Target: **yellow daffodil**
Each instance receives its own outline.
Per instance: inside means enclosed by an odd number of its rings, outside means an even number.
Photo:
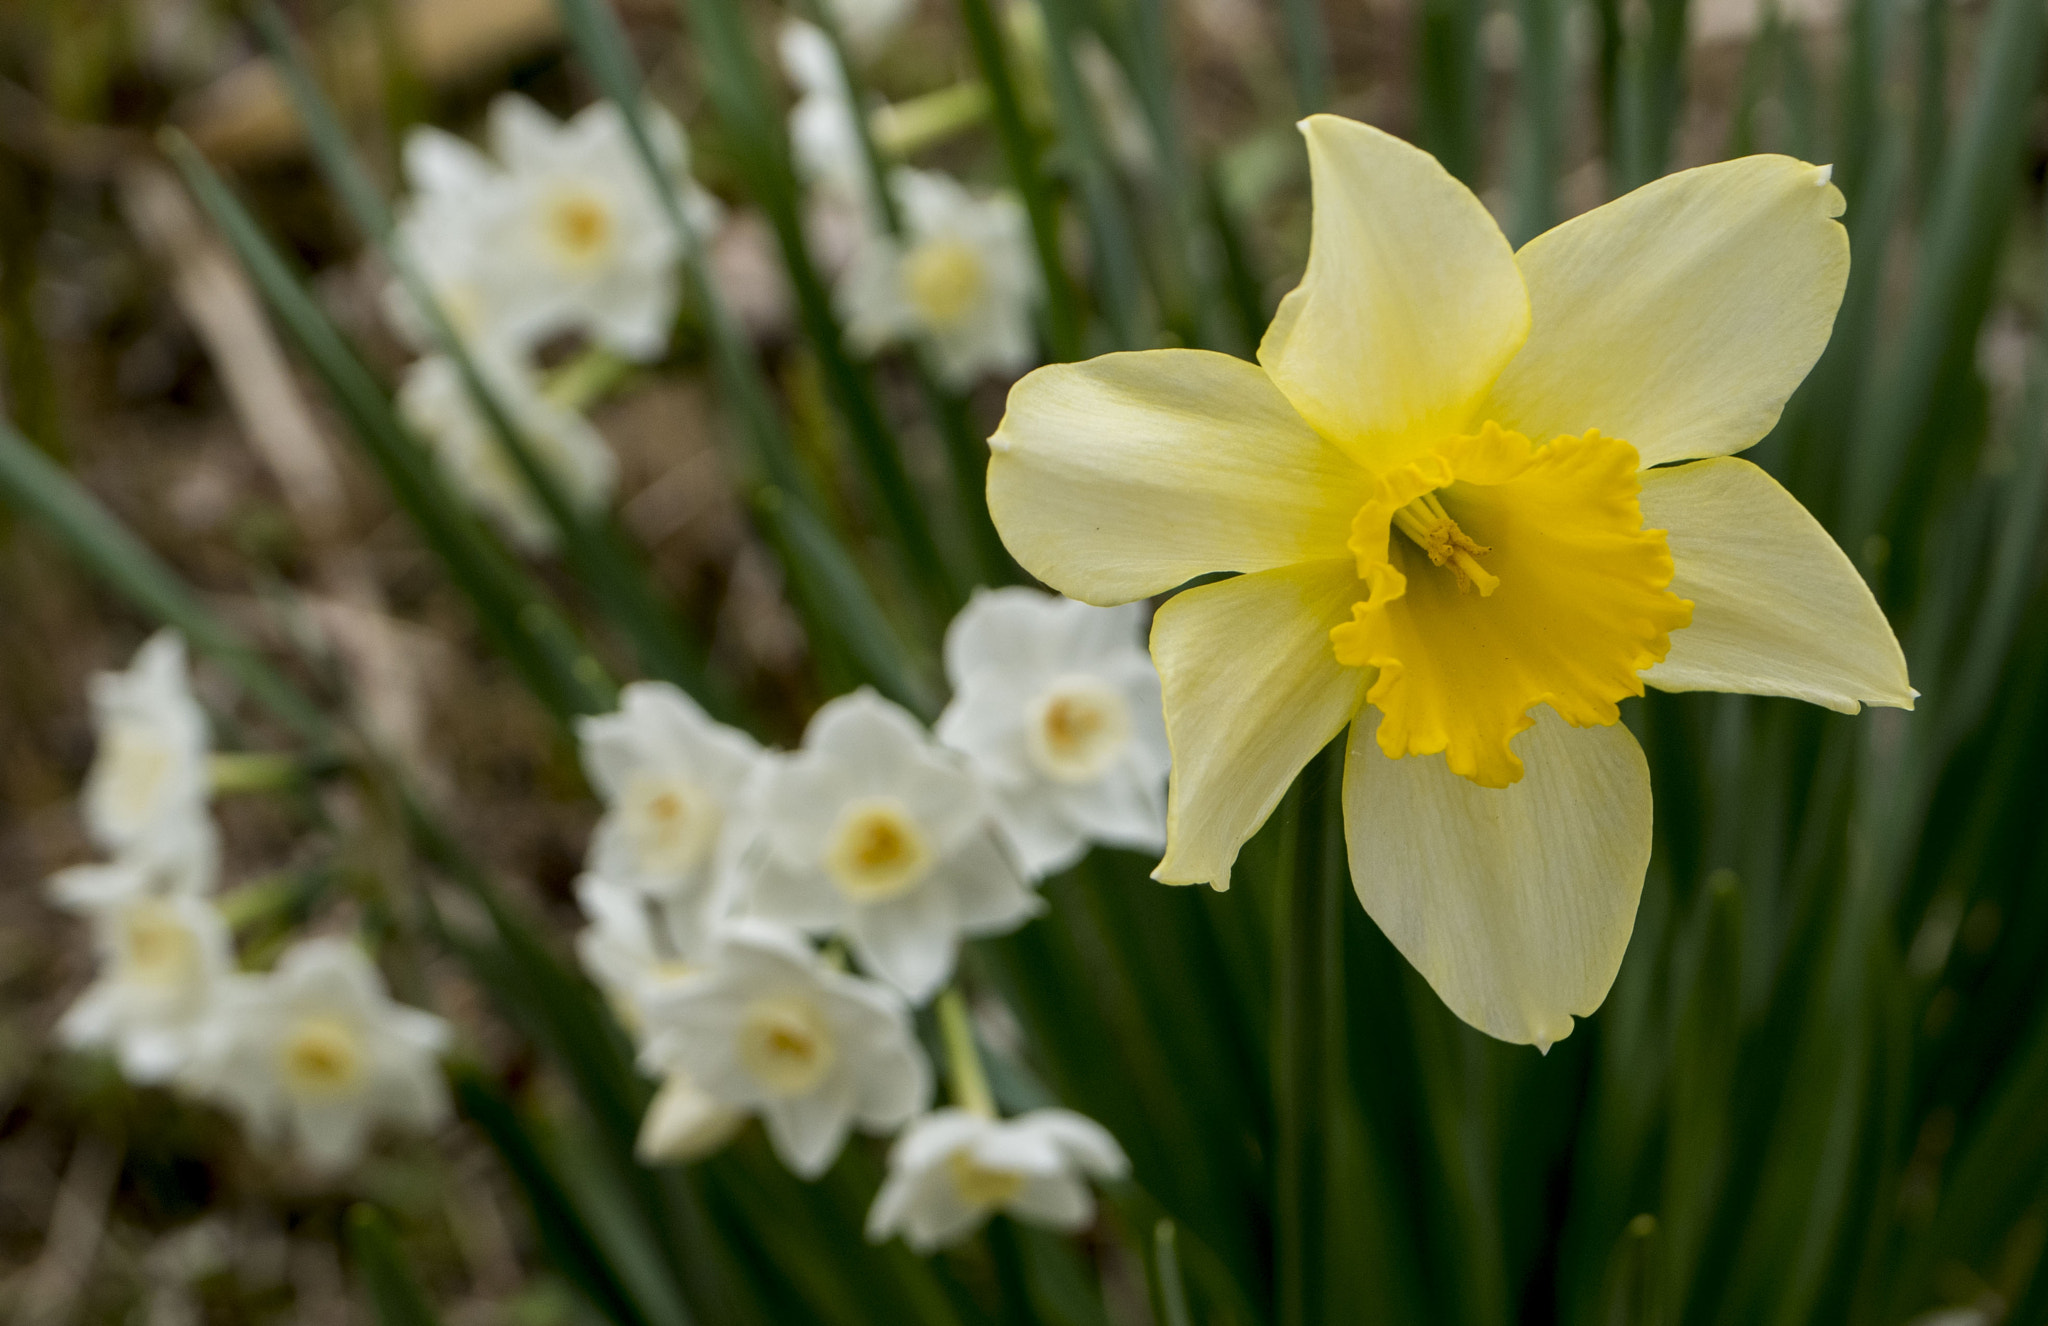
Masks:
[[[1323,115],[1304,121],[1316,205],[1309,267],[1268,328],[1255,365],[1212,352],[1161,349],[1039,369],[1017,384],[992,445],[989,505],[1008,546],[1026,568],[1067,595],[1104,606],[1164,592],[1202,573],[1241,573],[1176,595],[1158,613],[1152,634],[1173,754],[1167,850],[1155,878],[1226,885],[1235,857],[1312,755],[1350,724],[1343,799],[1353,883],[1365,908],[1458,1016],[1498,1038],[1547,1047],[1603,1001],[1628,942],[1652,841],[1648,769],[1616,706],[1645,686],[1792,696],[1840,710],[1913,703],[1903,657],[1884,616],[1847,558],[1794,497],[1736,454],[1765,435],[1826,344],[1850,264],[1840,196],[1824,167],[1763,155],[1691,170],[1655,182],[1513,250],[1478,200],[1428,155],[1368,126]]]

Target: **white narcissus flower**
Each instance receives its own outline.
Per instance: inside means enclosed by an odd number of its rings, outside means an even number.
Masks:
[[[637,1036],[644,1025],[643,1004],[649,995],[699,971],[717,915],[709,899],[669,900],[656,898],[632,887],[586,873],[576,884],[579,906],[590,923],[576,938],[576,952],[585,971],[606,995],[624,1027]]]
[[[721,931],[704,973],[656,993],[648,999],[643,1068],[665,1075],[680,1071],[714,1102],[760,1115],[779,1155],[794,1172],[811,1179],[829,1167],[855,1123],[875,1134],[892,1132],[924,1108],[931,1094],[931,1070],[917,1044],[904,1000],[887,986],[833,969],[794,933],[761,922],[737,918]]]
[[[358,946],[344,940],[328,938],[303,941],[287,951],[271,974],[235,977],[222,991],[183,1079],[186,1086],[232,1110],[259,1142],[288,1145],[311,1169],[326,1174],[338,1173],[360,1158],[375,1127],[384,1122],[415,1130],[429,1129],[447,1116],[448,1102],[437,1060],[451,1039],[448,1025],[440,1017],[391,1001],[378,971]]]
[[[901,239],[877,231],[867,237],[839,281],[836,296],[852,345],[867,354],[893,343],[917,339],[927,347],[936,372],[952,387],[966,387],[986,373],[1016,373],[1034,362],[1033,312],[1042,292],[1023,205],[1008,191],[977,198],[957,181],[939,172],[898,168],[889,178],[905,231]]]
[[[685,692],[664,682],[638,682],[625,687],[617,712],[578,721],[577,729],[586,773],[607,807],[592,836],[586,868],[605,881],[632,886],[652,897],[702,902],[713,889],[727,830],[737,802],[766,757],[761,747],[747,734],[713,721]]]
[[[1112,1136],[1096,1122],[1066,1109],[1048,1108],[1003,1121],[959,1109],[941,1109],[912,1122],[891,1147],[888,1174],[867,1217],[867,1237],[878,1243],[900,1233],[913,1250],[924,1254],[961,1241],[996,1212],[1066,1232],[1078,1231],[1092,1222],[1096,1205],[1087,1180],[1114,1180],[1128,1174],[1129,1161]]]
[[[73,1003],[56,1026],[59,1039],[72,1046],[109,1048],[116,1056],[125,1077],[137,1083],[167,1082],[187,1063],[196,1035],[232,968],[232,943],[226,923],[210,901],[187,894],[135,896],[92,910],[91,917],[100,968],[96,981]]]
[[[933,744],[909,713],[865,689],[829,702],[812,718],[801,750],[768,767],[762,777],[748,845],[739,858],[743,911],[815,933],[842,933],[861,965],[921,1004],[951,977],[960,936],[1006,933],[1041,907],[996,842],[985,792],[957,756]]]
[[[1103,609],[1020,587],[978,592],[947,628],[944,665],[955,696],[935,726],[940,741],[966,755],[991,792],[995,815],[1029,876],[1040,879],[1079,860],[1090,841],[1155,851],[1165,844],[1165,785],[1171,761],[1161,707],[1159,678],[1141,641],[1143,605]]]
[[[408,370],[396,398],[401,418],[426,441],[445,480],[515,545],[532,554],[553,548],[555,529],[514,460],[477,407],[454,361],[438,355],[419,359]],[[596,511],[609,500],[616,478],[616,461],[607,443],[584,417],[547,399],[522,370],[482,358],[478,360],[497,398],[541,463],[552,473],[570,501],[585,511]]]
[[[206,716],[189,688],[185,648],[181,636],[167,628],[151,637],[137,653],[127,671],[98,673],[89,685],[99,746],[82,795],[87,831],[98,846],[121,857],[180,857],[211,841],[206,809],[210,794],[209,740]]]
[[[488,137],[506,171],[513,194],[499,237],[503,246],[495,256],[522,284],[528,314],[540,335],[577,330],[630,359],[651,360],[665,349],[679,298],[680,240],[648,178],[623,115],[608,101],[592,105],[562,123],[522,96],[507,93],[491,106]],[[718,204],[689,178],[687,140],[671,115],[650,104],[643,117],[657,155],[683,194],[686,219],[698,235],[707,235],[718,223]]]

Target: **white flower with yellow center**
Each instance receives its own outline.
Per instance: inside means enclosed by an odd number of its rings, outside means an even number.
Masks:
[[[665,682],[640,682],[625,687],[617,712],[580,720],[577,726],[585,772],[607,808],[593,834],[586,868],[605,881],[632,886],[653,897],[703,903],[714,889],[728,828],[743,795],[766,757],[760,746],[744,733],[713,721],[685,692]]]
[[[1066,1109],[1039,1109],[1011,1119],[997,1119],[949,1107],[912,1121],[891,1147],[888,1173],[868,1214],[866,1229],[869,1240],[880,1243],[899,1233],[913,1250],[923,1254],[960,1242],[997,1212],[1064,1232],[1081,1231],[1094,1221],[1095,1201],[1088,1180],[1116,1180],[1128,1174],[1129,1161],[1112,1136],[1096,1122]]]
[[[895,342],[922,341],[940,378],[956,387],[967,387],[984,375],[1015,373],[1032,363],[1035,351],[1033,315],[1042,289],[1032,252],[1026,215],[1018,199],[1006,192],[978,198],[943,173],[900,168],[889,177],[905,230],[900,240],[878,230],[868,235],[841,277],[835,294],[852,346],[869,354]]]
[[[1305,121],[1315,195],[1311,256],[1302,284],[1283,301],[1253,364],[1202,351],[1159,350],[1042,369],[1017,385],[992,446],[990,509],[1012,553],[1046,584],[1092,603],[1130,602],[1219,570],[1243,574],[1182,592],[1157,613],[1152,636],[1174,756],[1162,881],[1226,883],[1237,853],[1312,754],[1350,725],[1343,797],[1353,883],[1367,911],[1459,1016],[1498,1038],[1547,1046],[1602,1003],[1626,949],[1652,841],[1649,774],[1616,704],[1647,685],[1792,696],[1851,713],[1864,703],[1911,706],[1902,653],[1872,595],[1825,530],[1761,469],[1731,457],[1766,434],[1827,341],[1849,264],[1841,197],[1822,168],[1766,155],[1690,170],[1653,183],[1512,250],[1481,204],[1430,156],[1365,125],[1320,115]]]
[[[107,1047],[115,1054],[125,1077],[140,1084],[166,1082],[186,1064],[195,1037],[233,965],[232,944],[227,924],[209,901],[186,893],[165,896],[135,896],[94,909],[90,914],[100,969],[95,981],[69,1008],[56,1027],[58,1038],[71,1046]]]
[[[87,831],[98,846],[121,857],[149,861],[184,857],[210,851],[213,833],[208,819],[210,742],[205,714],[190,690],[184,644],[180,636],[166,628],[150,638],[137,653],[127,671],[101,673],[92,678],[89,690],[99,745],[82,794]]]
[[[713,1103],[760,1115],[779,1156],[797,1174],[812,1179],[829,1167],[855,1124],[872,1133],[890,1133],[924,1108],[931,1094],[931,1072],[915,1038],[906,1004],[887,986],[834,970],[791,931],[741,918],[726,924],[713,947],[704,973],[649,996],[642,1067],[664,1075],[680,1072]]]
[[[428,446],[445,481],[516,546],[533,554],[553,548],[556,529],[518,466],[475,403],[454,361],[438,355],[419,359],[408,370],[396,397],[400,415]],[[525,372],[498,361],[478,358],[498,399],[539,461],[552,474],[572,503],[586,512],[599,510],[609,501],[616,479],[616,460],[608,444],[586,418],[547,399]]]
[[[841,932],[862,966],[921,1004],[950,978],[961,936],[1004,933],[1034,914],[1041,905],[996,843],[986,793],[961,760],[931,742],[911,714],[865,689],[826,704],[810,722],[802,750],[768,767],[762,777],[748,845],[739,858],[741,910],[818,934]]]
[[[490,258],[518,282],[528,318],[540,336],[575,330],[627,357],[641,361],[658,356],[666,346],[679,295],[680,242],[638,156],[625,120],[610,101],[591,104],[564,124],[526,98],[508,93],[492,103],[489,128],[491,148],[505,170],[512,195],[497,236],[501,248]],[[650,103],[644,117],[655,151],[683,196],[686,220],[699,235],[708,236],[718,223],[719,206],[690,179],[688,145],[680,127],[667,112]]]
[[[331,938],[303,941],[285,953],[271,974],[236,977],[223,989],[182,1080],[189,1088],[228,1107],[261,1144],[287,1146],[313,1170],[329,1175],[359,1160],[378,1124],[393,1124],[416,1132],[431,1128],[447,1116],[448,1102],[437,1060],[449,1042],[449,1027],[441,1018],[390,1000],[378,970],[355,944]]]
[[[1018,587],[978,592],[947,629],[944,664],[955,696],[934,728],[941,742],[965,755],[990,791],[995,815],[1029,876],[1038,879],[1073,864],[1092,842],[1156,851],[1165,844],[1165,786],[1170,763],[1157,673],[1142,643],[1144,609],[1136,604],[1107,610]]]

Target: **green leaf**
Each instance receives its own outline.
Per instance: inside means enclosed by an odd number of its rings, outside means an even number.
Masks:
[[[365,1291],[380,1326],[438,1326],[439,1319],[425,1293],[414,1276],[394,1230],[382,1214],[368,1204],[358,1204],[349,1210],[347,1231],[350,1256],[357,1279]]]

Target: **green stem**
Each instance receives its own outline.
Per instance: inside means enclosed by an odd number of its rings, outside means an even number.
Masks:
[[[955,1104],[968,1112],[990,1118],[997,1117],[995,1102],[976,1044],[966,1001],[955,985],[943,992],[935,1005],[946,1053],[950,1088]]]
[[[1340,797],[1343,745],[1339,737],[1305,769],[1295,792],[1297,808],[1289,862],[1280,877],[1287,891],[1279,957],[1275,1070],[1277,1126],[1275,1240],[1277,1319],[1281,1326],[1306,1326],[1323,1321],[1324,1141],[1326,1130],[1330,947],[1328,939],[1344,868]]]

